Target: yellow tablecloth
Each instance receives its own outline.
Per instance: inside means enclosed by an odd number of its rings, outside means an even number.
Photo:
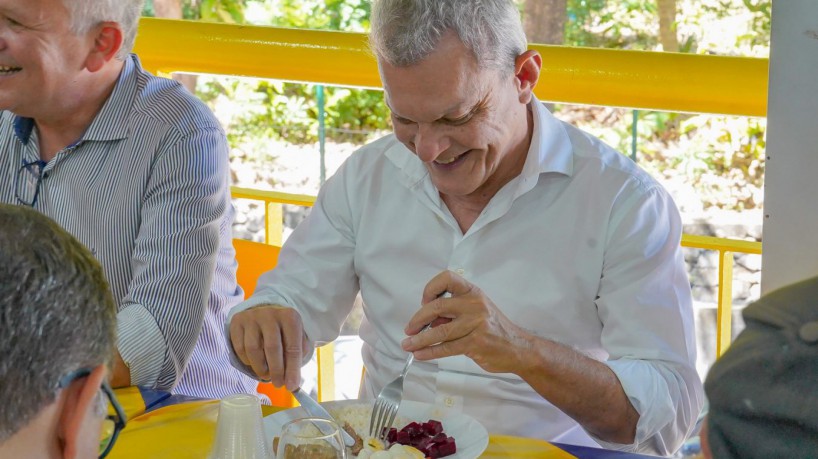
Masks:
[[[205,401],[191,402],[168,406],[147,413],[135,414],[132,418],[130,413],[138,413],[139,406],[133,399],[134,393],[117,390],[117,397],[130,407],[126,409],[130,419],[109,456],[114,459],[205,459],[209,453],[215,433],[218,410],[218,401]],[[515,437],[491,435],[487,449],[481,457],[485,459],[518,458],[569,459],[576,457],[544,441]],[[279,409],[271,407],[262,407],[264,415],[272,414]]]
[[[144,413],[146,409],[144,400],[138,387],[132,386],[130,387],[120,388],[115,390],[116,398],[126,414],[126,419],[132,419]]]

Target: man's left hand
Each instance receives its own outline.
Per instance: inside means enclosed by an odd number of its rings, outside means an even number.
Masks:
[[[451,271],[444,271],[433,278],[424,289],[421,308],[411,319],[405,329],[409,337],[402,342],[403,349],[414,354],[417,360],[427,360],[464,354],[486,371],[495,373],[514,372],[519,363],[520,350],[530,346],[530,334],[507,318],[493,302],[477,287]],[[418,333],[429,322],[433,327],[422,333]],[[447,291],[451,296],[443,296]]]

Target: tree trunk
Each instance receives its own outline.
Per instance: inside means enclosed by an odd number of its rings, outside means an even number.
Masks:
[[[524,28],[529,41],[534,43],[563,45],[565,24],[567,16],[567,0],[526,0],[524,7]]]
[[[153,0],[154,11],[156,16],[162,18],[179,19],[183,19],[182,0]],[[187,90],[195,95],[195,91],[197,79],[197,75],[173,73],[172,78],[182,84]]]
[[[664,51],[675,52],[679,52],[679,45],[676,33],[676,0],[657,0],[658,4],[660,42]]]
[[[154,10],[156,17],[166,18],[181,19],[182,17],[182,5],[181,0],[153,0]]]
[[[562,45],[564,41],[565,24],[567,17],[567,0],[524,0],[523,21],[524,29],[529,42],[543,44]],[[552,112],[554,111],[554,103],[544,103],[545,107]]]

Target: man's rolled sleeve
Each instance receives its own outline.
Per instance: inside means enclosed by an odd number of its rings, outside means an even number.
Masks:
[[[143,306],[136,304],[130,304],[118,312],[117,319],[117,347],[123,359],[129,367],[131,385],[154,387],[160,374],[167,351],[167,346],[161,332],[154,318]]]
[[[696,348],[691,293],[680,245],[681,219],[675,206],[666,192],[659,187],[636,183],[635,188],[624,193],[613,209],[601,284],[596,302],[603,325],[602,344],[609,354],[608,365],[617,376],[626,394],[639,416],[634,444],[618,445],[597,440],[607,448],[665,455],[674,453],[693,430],[703,403],[703,392],[701,382],[695,370]]]
[[[592,436],[599,444],[608,449],[666,455],[672,454],[687,437],[691,424],[698,417],[700,406],[700,398],[687,381],[695,379],[696,375],[682,376],[679,370],[660,364],[636,360],[623,359],[606,362],[619,380],[627,397],[639,415],[634,443],[627,445],[611,443]]]
[[[157,155],[143,203],[141,215],[142,222],[137,235],[132,258],[133,276],[123,304],[133,303],[142,307],[141,320],[149,317],[156,328],[148,332],[155,337],[157,330],[164,343],[162,355],[154,347],[160,341],[131,339],[122,342],[120,352],[131,371],[131,378],[153,382],[152,388],[166,390],[173,388],[181,376],[198,340],[206,312],[219,244],[220,225],[230,207],[227,139],[219,127],[212,127],[179,136]],[[146,369],[145,377],[133,373],[137,367]]]

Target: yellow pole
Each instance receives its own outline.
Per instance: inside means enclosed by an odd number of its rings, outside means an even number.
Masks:
[[[719,270],[719,290],[717,316],[717,358],[721,356],[727,349],[731,343],[732,335],[732,291],[733,269],[733,253],[729,251],[720,251]]]
[[[266,223],[265,227],[266,233],[266,243],[280,247],[283,245],[283,206],[281,203],[273,202],[265,202],[266,209],[265,210]]]
[[[318,387],[318,392],[317,397],[319,402],[335,400],[335,383],[334,362],[335,348],[334,343],[329,343],[316,349],[317,356],[316,357],[318,368],[318,379],[317,383]]]

